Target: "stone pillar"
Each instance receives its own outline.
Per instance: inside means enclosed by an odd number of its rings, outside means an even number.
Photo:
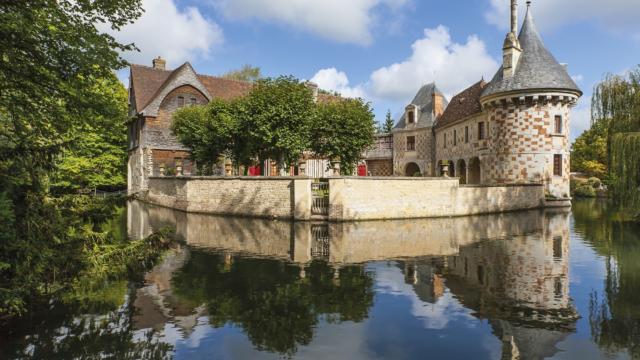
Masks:
[[[293,218],[297,220],[307,220],[311,218],[311,208],[312,200],[311,187],[312,179],[296,179],[292,181],[294,197],[294,201]]]

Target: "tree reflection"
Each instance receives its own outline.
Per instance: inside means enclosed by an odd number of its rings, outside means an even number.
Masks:
[[[640,224],[624,221],[624,215],[616,211],[612,205],[604,201],[591,200],[576,202],[574,206],[575,229],[590,243],[599,254],[606,258],[606,274],[604,294],[592,293],[590,307],[590,323],[595,341],[601,346],[611,350],[628,349],[634,358],[640,356],[640,306],[637,298],[640,293]]]
[[[4,357],[14,359],[167,359],[171,357],[172,346],[160,341],[154,330],[144,331],[136,331],[132,320],[136,309],[132,305],[136,290],[124,288],[120,298],[124,302],[107,310],[109,301],[92,304],[69,302],[55,304],[49,311],[41,312],[29,318],[22,318],[6,327],[8,333],[0,332],[0,342],[8,345],[2,349]],[[113,288],[102,290],[99,294],[120,293],[123,282],[116,282]],[[86,312],[90,309],[98,311],[90,315]]]
[[[221,327],[228,323],[242,327],[257,349],[292,355],[296,353],[298,346],[309,344],[321,315],[329,322],[360,321],[366,318],[373,303],[373,277],[360,266],[347,266],[339,269],[330,267],[326,262],[315,261],[304,267],[275,260],[242,258],[194,251],[188,263],[173,276],[172,286],[174,293],[182,300],[194,304],[206,304],[211,325],[215,327]]]

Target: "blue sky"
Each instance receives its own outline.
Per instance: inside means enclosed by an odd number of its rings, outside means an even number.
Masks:
[[[123,55],[131,62],[150,65],[152,58],[159,55],[167,59],[171,68],[189,60],[199,73],[216,75],[249,64],[260,67],[266,76],[290,74],[302,79],[312,79],[328,90],[336,90],[347,96],[361,96],[372,103],[378,120],[382,120],[388,108],[397,117],[422,84],[435,81],[442,91],[450,97],[483,77],[490,79],[498,68],[501,57],[501,48],[509,23],[509,0],[321,0],[142,0],[146,12],[140,20],[115,35],[120,41],[135,42],[141,52]],[[572,139],[589,126],[589,104],[593,86],[608,72],[623,73],[640,63],[640,23],[635,21],[640,13],[640,0],[532,0],[532,11],[547,46],[560,62],[569,64],[569,71],[586,95],[575,110],[572,125]],[[519,0],[522,20],[525,7],[524,0]],[[120,77],[126,80],[126,71]]]

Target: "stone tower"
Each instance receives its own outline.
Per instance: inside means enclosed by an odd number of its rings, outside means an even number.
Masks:
[[[507,36],[503,49],[503,65],[483,91],[480,101],[488,122],[488,132],[487,151],[482,160],[486,173],[485,182],[492,184],[521,183],[544,183],[547,194],[560,200],[569,198],[569,134],[571,111],[582,93],[567,72],[566,67],[560,64],[546,48],[535,25],[531,9],[531,1],[527,1],[527,12],[519,37],[515,36],[517,21],[517,0],[511,0],[511,31]]]

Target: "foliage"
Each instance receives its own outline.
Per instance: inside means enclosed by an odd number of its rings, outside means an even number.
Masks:
[[[597,123],[603,121],[607,121],[607,149],[609,168],[609,182],[613,198],[622,205],[636,210],[640,209],[640,65],[626,76],[608,75],[603,82],[596,87],[592,101],[592,122]]]
[[[598,189],[602,187],[602,182],[599,178],[595,177],[592,177],[588,179],[588,184],[595,189]]]
[[[383,124],[382,129],[382,133],[386,133],[387,134],[391,133],[395,124],[395,123],[392,117],[391,112],[389,109],[386,114],[385,122]]]
[[[74,132],[68,135],[69,147],[63,154],[53,175],[52,187],[68,191],[85,191],[100,188],[114,189],[126,187],[126,173],[127,141],[126,122],[128,118],[128,92],[114,74],[96,82],[93,96],[104,99],[104,106],[98,110],[90,109],[82,117],[91,121],[80,122]]]
[[[299,345],[307,345],[311,340],[320,315],[326,315],[331,322],[352,321],[361,321],[367,318],[369,309],[373,303],[373,278],[360,266],[347,266],[340,269],[338,278],[334,278],[334,269],[324,262],[314,262],[305,268],[306,277],[300,277],[300,267],[276,260],[237,258],[226,259],[222,256],[194,250],[187,264],[174,275],[171,285],[175,295],[183,301],[193,304],[206,304],[211,325],[215,327],[221,327],[230,322],[242,328],[257,349],[277,352],[292,356]]]
[[[331,159],[340,159],[341,171],[345,174],[353,174],[362,155],[362,151],[372,145],[375,133],[375,121],[370,105],[359,99],[341,99],[341,100],[318,105],[317,116],[311,127],[312,151],[321,156]]]
[[[239,69],[230,71],[221,76],[224,78],[242,81],[246,81],[253,82],[258,80],[262,78],[262,75],[260,67],[254,67],[250,65],[246,64]]]
[[[50,296],[86,283],[86,278],[99,283],[105,280],[117,278],[138,270],[140,266],[148,266],[159,257],[169,244],[164,233],[152,236],[144,240],[130,241],[125,237],[115,238],[113,231],[103,231],[103,224],[117,213],[118,204],[115,198],[99,199],[86,196],[67,196],[56,199],[45,198],[45,203],[40,203],[41,197],[31,196],[26,199],[26,219],[48,219],[39,225],[31,222],[13,224],[16,232],[5,237],[0,245],[0,316],[24,314],[27,310]],[[5,200],[0,197],[0,207],[3,211],[9,206]],[[46,236],[47,241],[41,240]]]
[[[108,79],[113,76],[112,71],[123,67],[126,63],[119,57],[118,52],[136,49],[131,45],[120,44],[112,37],[97,30],[95,25],[102,23],[117,30],[135,20],[142,12],[140,0],[71,1],[35,0],[31,1],[4,1],[0,3],[0,106],[0,183],[4,189],[20,187],[17,193],[11,190],[12,194],[22,196],[24,187],[40,192],[43,186],[43,180],[53,168],[60,152],[69,146],[74,132],[79,132],[80,125],[92,120],[84,117],[90,112],[101,113],[113,100],[94,94],[102,79]],[[16,198],[16,203],[22,203]]]
[[[600,178],[604,178],[607,174],[608,169],[607,142],[608,120],[603,120],[594,123],[589,130],[586,131],[577,138],[571,148],[571,169],[575,172],[581,172],[588,176],[594,176]]]
[[[261,160],[269,158],[277,161],[279,170],[287,164],[295,164],[305,150],[309,148],[310,143],[309,130],[314,118],[315,105],[311,90],[302,82],[292,77],[284,77],[272,78],[258,80],[247,97],[243,99],[244,109],[243,116],[251,125],[247,130],[256,155]]]
[[[576,187],[574,191],[574,195],[577,197],[592,198],[596,197],[596,192],[594,188],[589,184],[584,184]]]

